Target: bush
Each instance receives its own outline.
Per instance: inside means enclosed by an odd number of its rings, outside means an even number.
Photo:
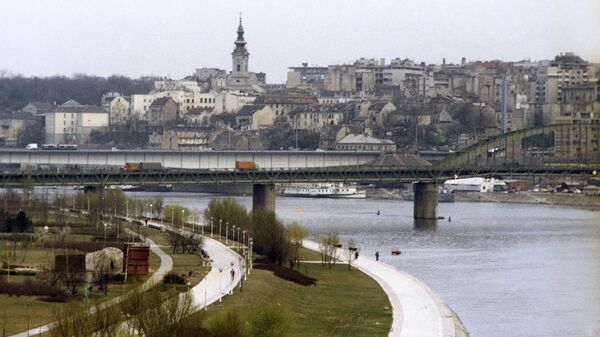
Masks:
[[[10,296],[45,296],[54,297],[59,295],[63,292],[56,287],[52,287],[45,283],[28,279],[26,279],[23,283],[7,282],[3,279],[0,279],[0,294],[6,294]]]
[[[212,337],[244,337],[248,335],[244,328],[244,326],[241,321],[237,312],[232,310],[218,316],[214,318],[208,322],[208,326]]]
[[[287,336],[290,330],[292,321],[289,312],[280,306],[272,305],[267,305],[258,310],[250,324],[251,328],[252,336],[257,337],[274,337]]]
[[[164,276],[163,280],[163,284],[185,284],[186,281],[185,277],[178,274],[172,271],[171,271]]]
[[[252,214],[252,233],[254,240],[254,249],[260,254],[264,255],[270,262],[275,263],[281,266],[283,262],[287,260],[290,252],[290,242],[288,238],[287,232],[285,227],[280,220],[276,218],[274,213],[270,212],[254,211]]]

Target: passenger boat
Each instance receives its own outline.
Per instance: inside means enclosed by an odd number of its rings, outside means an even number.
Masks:
[[[362,199],[366,198],[366,191],[362,190],[358,190],[355,186],[348,186],[341,183],[336,184],[332,183],[315,183],[313,184],[299,184],[281,189],[280,194],[281,196],[292,197],[304,197],[327,198],[339,198]]]

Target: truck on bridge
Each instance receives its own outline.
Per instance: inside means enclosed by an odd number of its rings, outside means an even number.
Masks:
[[[127,163],[122,167],[122,171],[125,172],[131,172],[152,171],[160,171],[165,169],[162,165],[161,163],[155,162],[137,162],[133,163]]]
[[[237,161],[236,160],[235,165],[236,170],[243,171],[254,171],[259,169],[259,167],[255,162],[251,161]]]

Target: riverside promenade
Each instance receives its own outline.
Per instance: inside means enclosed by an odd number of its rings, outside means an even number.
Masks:
[[[389,336],[394,337],[455,337],[466,336],[463,327],[457,331],[455,326],[457,318],[451,310],[434,291],[413,276],[383,262],[361,256],[357,259],[352,261],[352,265],[377,281],[387,294],[393,309],[393,321]],[[319,243],[304,239],[303,244],[305,248],[319,252]],[[339,248],[336,253],[336,258],[343,262],[348,262],[345,251]]]
[[[232,292],[233,288],[240,283],[245,272],[245,265],[242,258],[237,252],[218,241],[207,236],[202,236],[203,240],[203,249],[209,256],[211,268],[207,275],[196,285],[190,289],[197,311],[203,309],[219,300],[224,296]],[[181,229],[177,229],[167,225],[162,225],[153,221],[149,221],[148,224],[160,225],[167,229],[168,231],[181,232]],[[188,235],[193,233],[185,228],[182,233]],[[230,277],[232,269],[234,272],[234,278]]]

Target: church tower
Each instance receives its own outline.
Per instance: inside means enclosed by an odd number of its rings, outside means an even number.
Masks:
[[[239,25],[237,31],[237,38],[234,43],[235,45],[234,51],[232,53],[232,75],[246,75],[247,77],[248,71],[248,66],[249,54],[246,48],[246,42],[244,39],[244,31],[242,23],[242,19],[240,15]]]
[[[246,48],[246,42],[244,39],[244,30],[241,15],[237,32],[237,38],[234,43],[235,47],[232,53],[232,70],[227,79],[227,88],[237,90],[251,90],[253,84],[256,84],[256,75],[250,72],[249,71],[248,66],[249,54]]]

